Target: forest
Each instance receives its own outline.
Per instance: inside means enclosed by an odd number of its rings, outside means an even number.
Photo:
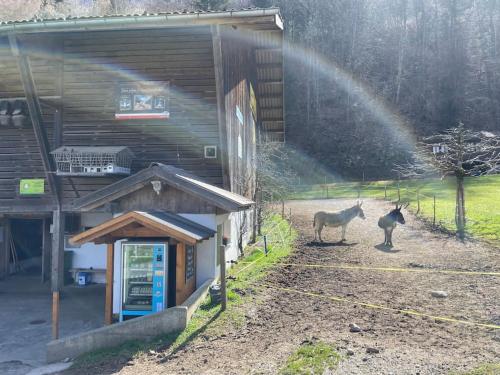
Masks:
[[[286,40],[285,71],[286,144],[292,155],[298,172],[311,180],[328,176],[341,179],[376,179],[394,177],[393,166],[406,160],[415,143],[420,137],[445,130],[461,122],[471,129],[500,133],[500,0],[215,0],[2,0],[1,20],[57,17],[68,15],[91,15],[202,9],[209,10],[237,8],[279,6],[284,19]],[[321,165],[321,172],[311,171],[311,160]]]

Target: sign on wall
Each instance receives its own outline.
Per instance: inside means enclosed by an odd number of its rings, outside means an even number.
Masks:
[[[120,84],[118,88],[115,119],[120,120],[143,119],[167,119],[170,117],[169,108],[169,82],[139,82],[131,84]]]
[[[193,246],[186,245],[186,250],[185,256],[186,254],[185,265],[186,277],[186,281],[190,279],[194,276],[195,272],[195,247]]]
[[[45,179],[21,179],[20,181],[19,190],[19,194],[22,195],[36,195],[43,194],[45,193],[44,188]]]

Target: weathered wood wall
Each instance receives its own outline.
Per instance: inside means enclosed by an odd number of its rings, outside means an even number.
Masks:
[[[146,211],[151,211],[160,210],[170,212],[177,212],[199,214],[203,214],[216,213],[216,207],[199,198],[164,184],[159,195],[152,189],[151,185],[147,186],[128,195],[117,201],[118,205],[117,210],[121,212],[125,212],[137,210]]]
[[[53,96],[58,94],[58,79],[62,80],[62,117],[63,125],[62,144],[70,146],[128,146],[135,154],[133,173],[146,167],[152,162],[161,162],[185,169],[216,185],[222,186],[222,171],[219,159],[204,159],[204,145],[219,145],[212,37],[208,27],[191,27],[140,31],[117,31],[78,33],[67,33],[62,36],[44,35],[44,39],[37,37],[36,47],[26,48],[32,58],[33,75],[40,96]],[[44,178],[44,171],[32,127],[21,129],[0,127],[0,212],[12,211],[16,205],[32,205],[50,201],[49,193],[41,198],[19,198],[17,192],[19,178]],[[115,120],[115,93],[119,84],[142,81],[170,82],[170,120]],[[0,60],[0,98],[24,97],[16,63],[6,39],[1,41]],[[115,177],[62,178],[64,205],[76,198],[84,196],[117,180]],[[54,109],[43,105],[45,123],[49,138],[53,140]],[[58,72],[57,62],[51,53],[57,47],[62,49],[62,72]]]
[[[235,32],[230,29],[221,29],[224,82],[228,159],[231,190],[251,198],[251,194],[254,188],[255,172],[254,168],[256,147],[256,126],[250,106],[250,83],[255,87],[255,62],[253,52],[255,46],[251,38],[241,38],[242,32]],[[237,116],[238,109],[242,116],[243,122]]]
[[[218,159],[204,159],[204,145],[219,145],[211,33],[207,27],[196,28],[155,30],[77,33],[66,36],[64,42],[64,125],[63,144],[68,145],[118,145],[130,147],[136,156],[133,166],[133,172],[146,167],[152,162],[160,162],[180,167],[204,178],[209,182],[218,185],[222,185],[222,173]],[[142,81],[170,81],[170,120],[140,120],[118,121],[114,120],[115,108],[115,92],[118,84]],[[67,180],[64,185],[64,197],[69,199],[84,195],[110,183],[114,179],[102,178],[73,178],[74,188]]]
[[[47,193],[44,198],[18,198],[19,178],[44,178],[45,174],[33,128],[29,125],[22,129],[11,126],[0,126],[0,209],[6,207],[11,209],[16,206],[42,204],[50,201],[50,191],[46,184],[45,189]],[[34,36],[29,43],[25,43],[25,48],[32,55],[31,66],[39,96],[56,96],[56,83],[59,67],[54,61],[54,50],[56,41],[51,38],[42,38]],[[12,54],[7,38],[0,38],[0,99],[24,98],[24,94],[16,59]],[[53,142],[53,134],[54,112],[53,101],[42,101],[43,118],[49,140]]]

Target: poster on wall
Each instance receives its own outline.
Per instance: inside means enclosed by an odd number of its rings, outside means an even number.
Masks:
[[[40,195],[45,193],[44,188],[45,179],[21,179],[19,185],[19,194],[22,195]]]
[[[132,84],[128,83],[119,85],[117,91],[115,119],[120,120],[147,119],[167,119],[170,117],[169,108],[169,90],[170,86],[169,82],[137,82]]]
[[[186,259],[185,264],[186,277],[186,281],[190,279],[194,276],[195,272],[195,247],[193,246],[186,246]]]

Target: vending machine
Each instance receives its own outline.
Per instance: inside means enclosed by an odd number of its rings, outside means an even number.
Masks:
[[[161,311],[167,307],[167,289],[166,284],[168,267],[167,262],[167,257],[168,243],[144,243],[122,242],[122,249],[121,292],[120,317],[120,321],[133,317],[141,316]]]

